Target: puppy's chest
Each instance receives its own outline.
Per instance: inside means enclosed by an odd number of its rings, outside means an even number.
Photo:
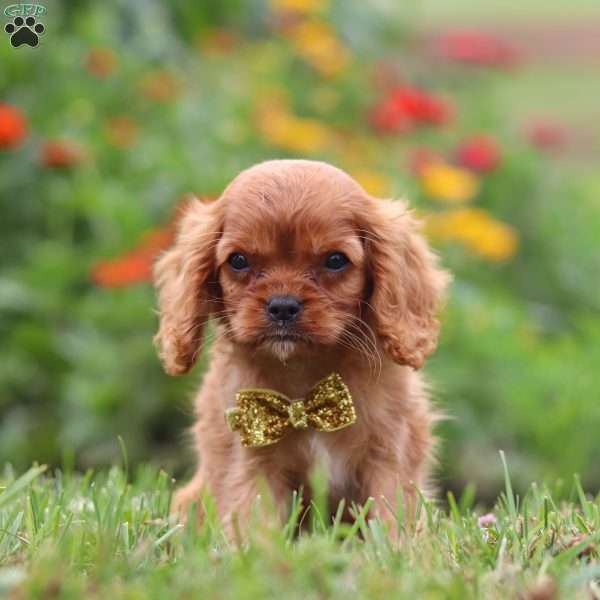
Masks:
[[[331,493],[341,492],[350,487],[351,481],[350,467],[348,458],[340,449],[335,447],[328,443],[323,438],[323,434],[315,433],[310,438],[308,448],[312,470],[316,469],[327,477],[328,485]]]

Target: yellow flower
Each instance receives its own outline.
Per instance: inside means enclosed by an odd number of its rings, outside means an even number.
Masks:
[[[288,117],[287,123],[288,129],[282,139],[282,145],[292,150],[302,153],[311,153],[323,151],[329,142],[329,130],[318,121],[313,119],[303,119],[292,117]]]
[[[271,0],[270,3],[271,9],[276,12],[284,12],[302,14],[310,14],[324,11],[329,5],[329,0]]]
[[[466,202],[472,199],[477,193],[479,189],[479,181],[470,171],[458,167],[454,167],[443,162],[439,161],[426,165],[422,170],[421,175],[421,183],[426,194],[434,199],[444,202],[455,204]]]
[[[339,41],[334,32],[326,23],[316,20],[305,20],[287,29],[287,35],[292,43],[296,52],[324,77],[335,77],[344,71],[350,63],[350,54],[347,48]]]
[[[381,148],[376,141],[366,136],[361,135],[353,131],[342,130],[337,132],[334,150],[336,156],[339,156],[340,163],[346,171],[361,171],[360,165],[376,163],[381,157]]]
[[[331,136],[329,129],[320,122],[314,119],[298,117],[292,114],[283,106],[275,104],[266,104],[258,110],[258,128],[264,139],[271,145],[294,152],[308,154],[321,152],[330,144]]]
[[[391,186],[389,178],[382,174],[369,170],[359,170],[351,173],[352,177],[370,194],[377,197],[385,197],[389,192]]]
[[[443,242],[457,241],[462,243],[466,248],[478,256],[494,262],[506,261],[515,255],[518,247],[518,236],[515,230],[507,224],[494,220],[485,210],[472,208],[465,208],[437,214],[431,214],[426,217],[426,230],[431,239]]]

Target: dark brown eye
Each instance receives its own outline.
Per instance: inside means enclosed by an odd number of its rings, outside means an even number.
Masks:
[[[231,267],[234,271],[244,271],[249,269],[249,263],[247,258],[242,254],[238,253],[234,253],[229,257],[228,262]]]
[[[330,254],[325,261],[325,268],[330,271],[338,272],[344,269],[350,262],[346,255],[339,252]]]

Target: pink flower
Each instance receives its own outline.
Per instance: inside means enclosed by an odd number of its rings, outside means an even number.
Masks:
[[[493,513],[488,513],[479,517],[478,522],[479,527],[484,528],[491,528],[497,523],[497,519]]]
[[[563,149],[566,145],[568,140],[568,133],[565,127],[558,123],[547,121],[541,121],[531,124],[526,131],[526,136],[529,142],[538,149],[545,151],[555,151]]]
[[[436,42],[436,50],[439,55],[448,60],[455,62],[480,66],[509,67],[513,66],[520,61],[519,52],[509,43],[487,33],[475,31],[451,31],[440,35]]]

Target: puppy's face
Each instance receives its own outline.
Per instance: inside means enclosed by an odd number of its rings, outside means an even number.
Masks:
[[[268,351],[284,361],[293,355],[311,353],[317,346],[350,345],[359,330],[361,304],[366,295],[367,273],[365,249],[359,235],[352,211],[344,201],[344,194],[320,182],[311,186],[310,181],[283,189],[267,188],[257,194],[249,181],[229,191],[222,236],[216,248],[216,265],[223,306],[223,319],[227,324],[231,339],[236,343],[252,346],[261,351]]]
[[[437,268],[437,260],[416,231],[416,224],[402,203],[372,199],[354,180],[338,169],[324,163],[308,161],[270,161],[244,171],[227,188],[219,200],[210,205],[195,204],[189,208],[182,221],[176,243],[156,264],[155,277],[159,291],[160,327],[156,338],[167,372],[180,375],[192,366],[199,352],[203,324],[212,316],[224,323],[227,340],[251,351],[267,352],[283,361],[294,356],[317,356],[319,348],[337,346],[350,352],[378,344],[394,361],[418,368],[436,346],[438,325],[435,315],[448,276]]]

